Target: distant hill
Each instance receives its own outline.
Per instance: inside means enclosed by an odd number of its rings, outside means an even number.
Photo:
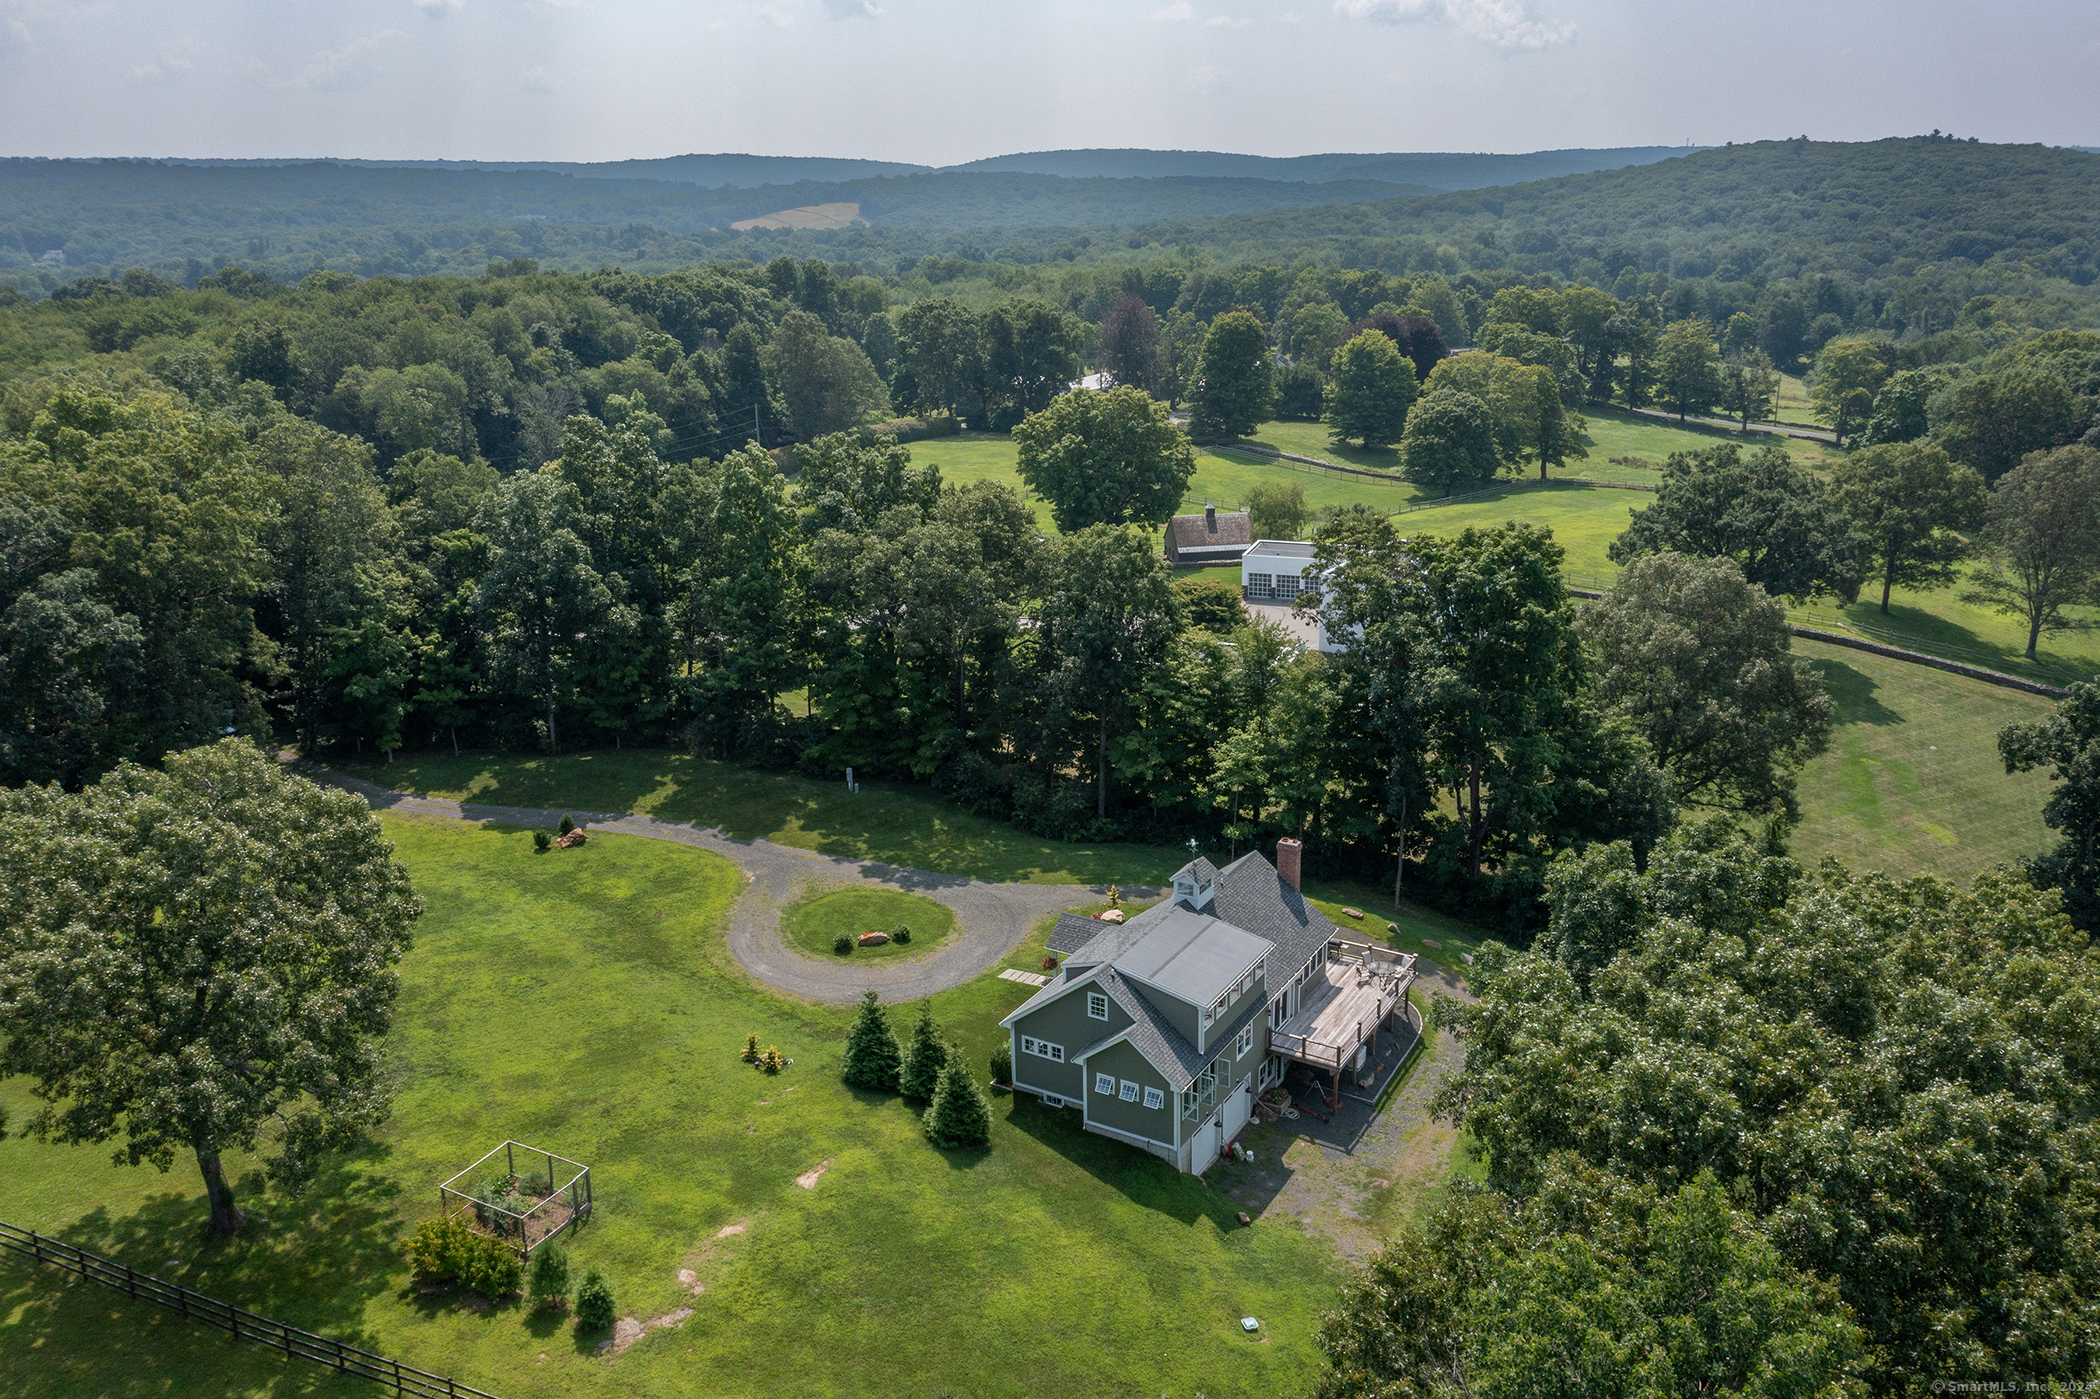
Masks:
[[[332,157],[263,160],[165,159],[157,163],[198,167],[289,167],[322,163],[364,168],[556,173],[592,179],[644,179],[726,190],[809,183],[840,183],[864,179],[939,172],[1033,174],[1072,179],[1196,178],[1311,183],[1371,181],[1435,191],[1481,188],[1649,163],[1690,154],[1694,147],[1635,147],[1545,151],[1522,154],[1400,153],[1334,153],[1282,158],[1215,152],[1136,149],[1087,149],[1008,154],[946,167],[846,158],[700,154],[603,162],[348,159]]]
[[[1075,178],[1101,177],[1118,178],[1199,177],[1321,183],[1368,180],[1444,191],[1490,187],[1652,163],[1689,154],[1701,147],[1636,147],[1545,151],[1522,154],[1409,153],[1370,154],[1331,153],[1279,158],[1200,151],[1170,151],[1139,149],[1092,149],[1049,151],[993,157],[948,168],[964,171],[1030,173]]]
[[[751,188],[811,181],[842,181],[878,176],[927,172],[935,167],[864,159],[819,157],[774,157],[743,154],[690,154],[672,157],[635,159],[607,162],[511,162],[463,160],[382,160],[333,158],[254,160],[206,159],[169,159],[158,163],[196,167],[299,166],[322,163],[365,168],[544,172],[599,179],[644,179],[712,188]]]

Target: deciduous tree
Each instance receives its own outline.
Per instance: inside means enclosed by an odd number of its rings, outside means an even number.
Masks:
[[[1408,418],[1401,442],[1402,459],[1409,479],[1433,487],[1441,487],[1444,494],[1473,489],[1492,479],[1500,465],[1494,417],[1487,403],[1473,394],[1433,388],[1417,401]]]
[[[1604,598],[1581,611],[1576,624],[1593,656],[1597,700],[1628,719],[1646,741],[1680,800],[1748,812],[1796,814],[1794,773],[1827,745],[1835,711],[1818,674],[1807,661],[1792,657],[1783,604],[1745,580],[1735,560],[1661,552],[1631,561]]]
[[[1191,406],[1190,434],[1196,441],[1213,442],[1248,436],[1270,414],[1273,391],[1273,372],[1262,324],[1250,311],[1226,311],[1215,318],[1204,336],[1196,383],[1189,394]]]
[[[1367,447],[1384,447],[1400,440],[1417,393],[1413,367],[1388,336],[1368,329],[1342,345],[1334,354],[1334,378],[1327,395],[1326,420],[1336,439],[1356,439]]]
[[[2032,661],[2042,634],[2085,626],[2063,608],[2092,599],[2100,579],[2100,448],[2073,446],[2031,455],[1995,483],[1986,506],[1982,538],[1985,564],[1964,597],[2024,621],[2029,632],[2024,655]]]
[[[1858,447],[1831,470],[1835,503],[1851,518],[1866,541],[1883,580],[1881,610],[1887,615],[1894,584],[1920,589],[1945,588],[1957,580],[1957,565],[1970,554],[1970,543],[1960,532],[1974,528],[1983,516],[1986,492],[1982,477],[1972,469],[1955,463],[1939,447],[1914,441]]]
[[[1705,414],[1715,403],[1721,394],[1720,361],[1713,343],[1710,325],[1700,319],[1674,321],[1664,330],[1655,348],[1654,375],[1659,400],[1684,420],[1691,414]]]
[[[1195,470],[1195,454],[1188,438],[1170,420],[1165,407],[1137,388],[1117,388],[1102,392],[1078,392],[1065,395],[1018,425],[1012,433],[1019,447],[1018,474],[1030,490],[1050,503],[1057,528],[1070,534],[1096,524],[1163,523],[1178,505]]]
[[[179,1149],[194,1154],[207,1187],[213,1233],[232,1234],[244,1221],[222,1167],[223,1152],[253,1150],[267,1125],[281,1128],[271,1176],[290,1189],[311,1180],[324,1153],[349,1145],[389,1110],[379,1041],[390,1025],[400,962],[421,906],[364,801],[287,775],[247,740],[232,739],[170,756],[160,772],[125,764],[74,796],[48,786],[0,791],[0,804],[18,844],[0,876],[0,1070],[27,1078],[45,1105],[29,1123],[31,1132],[59,1143],[118,1143],[116,1161],[170,1168]]]
[[[1834,340],[1824,346],[1818,356],[1810,388],[1810,401],[1817,420],[1831,425],[1837,441],[1842,445],[1854,428],[1864,423],[1872,413],[1875,395],[1887,378],[1887,367],[1877,347],[1864,341]]]
[[[1749,453],[1730,443],[1693,453],[1673,453],[1668,459],[1654,505],[1633,511],[1630,526],[1609,546],[1609,558],[1623,565],[1647,553],[1667,550],[1699,557],[1725,556],[1736,561],[1746,579],[1773,595],[1800,601],[1826,594],[1853,601],[1864,578],[1866,545],[1824,486],[1778,447],[1765,447]]]
[[[1164,338],[1156,315],[1140,296],[1126,293],[1113,302],[1100,323],[1100,360],[1103,370],[1111,376],[1114,384],[1132,387],[1157,396],[1162,388],[1165,371]]]

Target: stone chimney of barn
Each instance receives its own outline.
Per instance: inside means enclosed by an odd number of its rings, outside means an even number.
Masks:
[[[1206,504],[1205,509],[1206,529],[1211,534],[1217,534],[1216,510],[1214,504]]]
[[[1278,840],[1276,851],[1276,868],[1280,877],[1294,889],[1301,889],[1301,871],[1302,841],[1291,837],[1284,837]]]

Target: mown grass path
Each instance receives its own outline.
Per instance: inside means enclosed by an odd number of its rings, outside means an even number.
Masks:
[[[349,775],[301,763],[307,776],[359,794],[379,810],[477,823],[552,828],[565,813],[589,830],[617,832],[698,847],[727,857],[743,871],[747,887],[731,913],[726,942],[741,967],[774,989],[812,1000],[849,1004],[872,985],[886,1004],[917,1000],[968,982],[1004,960],[1043,916],[1074,906],[1097,891],[1086,886],[1004,883],[831,856],[755,838],[738,839],[712,828],[636,814],[493,806],[401,793]],[[953,911],[959,929],[946,943],[921,957],[887,963],[845,958],[818,960],[788,946],[781,929],[781,908],[808,894],[854,887],[889,889],[931,898]],[[1132,888],[1133,897],[1152,897],[1157,892]],[[542,858],[561,859],[564,852],[551,851]]]

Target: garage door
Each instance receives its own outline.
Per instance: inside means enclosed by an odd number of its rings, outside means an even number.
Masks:
[[[1200,1176],[1215,1162],[1223,1147],[1222,1116],[1215,1114],[1199,1127],[1191,1140],[1191,1172]]]
[[[1240,1087],[1229,1096],[1225,1105],[1224,1138],[1229,1143],[1246,1124],[1251,1115],[1252,1091],[1252,1078],[1242,1082]]]

